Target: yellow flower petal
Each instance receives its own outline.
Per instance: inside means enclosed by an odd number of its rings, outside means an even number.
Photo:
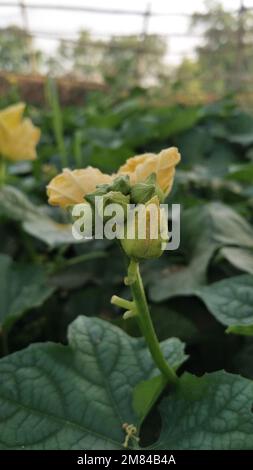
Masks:
[[[0,121],[6,125],[12,127],[18,125],[21,121],[25,108],[25,103],[18,103],[18,104],[10,106],[1,111],[0,112]]]
[[[11,106],[0,112],[0,153],[2,156],[14,161],[18,160],[27,159],[31,160],[36,158],[36,151],[35,147],[39,140],[40,136],[40,130],[36,127],[35,127],[30,119],[22,119],[25,106],[24,102]]]
[[[175,167],[179,162],[181,158],[177,148],[175,146],[161,151],[158,155],[150,153],[148,153],[128,159],[126,163],[119,168],[118,174],[125,174],[129,175],[131,184],[134,184],[145,181],[148,176],[152,173],[155,173],[157,177],[157,182],[162,190],[166,195],[170,192],[173,182],[175,171]]]
[[[87,167],[86,169],[74,170],[64,169],[62,173],[53,178],[49,185],[47,187],[47,192],[49,199],[49,203],[52,205],[57,205],[64,208],[84,201],[84,196],[87,194],[95,191],[97,185],[110,183],[112,180],[112,176],[103,173],[98,169],[91,167]]]

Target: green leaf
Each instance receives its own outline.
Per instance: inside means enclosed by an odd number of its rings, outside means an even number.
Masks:
[[[236,111],[233,115],[227,122],[228,126],[227,126],[229,131],[227,135],[227,138],[230,142],[242,145],[242,146],[246,146],[250,145],[253,141],[253,118],[251,114],[246,113],[242,111]]]
[[[168,384],[166,379],[161,374],[138,383],[133,392],[133,405],[134,409],[140,420],[141,423],[147,415],[158,398],[164,389]],[[166,356],[170,359],[168,359],[171,366],[176,370],[178,369],[180,365],[187,360],[188,356],[185,355],[183,351],[182,344],[175,338],[170,338],[170,344],[171,352],[167,351]]]
[[[93,166],[98,168],[102,171],[108,173],[117,171],[120,166],[125,163],[126,159],[133,154],[132,149],[124,146],[115,145],[115,148],[111,148],[107,143],[106,147],[104,144],[100,146],[96,145],[93,146],[89,163]]]
[[[192,295],[197,287],[205,283],[206,278],[205,273],[208,259],[204,255],[201,259],[199,256],[195,263],[194,259],[188,266],[182,265],[173,265],[162,273],[154,273],[153,279],[150,283],[149,296],[153,302],[162,302],[173,297]]]
[[[179,265],[168,267],[167,272],[158,273],[154,273],[153,281],[150,284],[150,298],[155,302],[160,302],[172,297],[180,295],[192,295],[199,286],[206,284],[206,275],[209,264],[218,248],[223,246],[230,245],[249,248],[253,248],[253,229],[244,219],[233,210],[224,204],[218,203],[210,203],[200,207],[198,206],[187,210],[182,214],[181,229],[181,244],[180,249],[189,256],[188,265]]]
[[[250,274],[253,274],[253,250],[243,248],[229,247],[225,247],[227,248],[222,248],[219,253],[222,257],[224,257],[227,261],[238,269],[242,271],[246,272]]]
[[[45,270],[39,266],[15,263],[8,255],[0,255],[0,296],[1,300],[0,313],[0,322],[5,328],[9,328],[12,324],[28,310],[34,307],[40,306],[54,292],[55,288],[49,285],[47,276]]]
[[[227,174],[227,179],[230,179],[238,181],[244,183],[250,183],[251,185],[253,178],[253,163],[251,162],[246,164],[234,166],[231,169],[228,175]]]
[[[166,108],[158,110],[159,116],[163,118],[159,124],[159,134],[160,138],[167,137],[178,134],[191,128],[199,121],[200,117],[200,111],[199,107],[191,107],[181,108],[177,106],[171,109]]]
[[[48,216],[42,208],[36,206],[30,202],[26,195],[14,187],[9,186],[5,186],[0,189],[0,201],[1,213],[2,213],[11,219],[21,222],[23,228],[26,232],[49,245],[50,247],[54,247],[65,244],[81,243],[73,237],[72,233],[71,224],[66,224],[58,223]]]
[[[212,151],[209,156],[205,163],[205,168],[209,171],[211,175],[221,177],[225,176],[228,172],[229,166],[236,163],[238,161],[237,156],[235,152],[228,144],[219,142],[214,145]]]
[[[230,142],[242,145],[243,146],[248,146],[252,144],[253,142],[253,129],[251,132],[243,134],[233,135],[229,137]]]
[[[160,341],[165,339],[169,337],[175,337],[180,339],[185,342],[190,343],[197,339],[199,333],[197,328],[193,321],[189,317],[189,311],[185,315],[176,311],[171,310],[166,307],[155,304],[151,308],[152,319],[155,329],[157,335]]]
[[[197,290],[195,294],[199,296],[216,319],[224,325],[231,327],[252,327],[253,323],[253,275],[240,275],[217,282]]]
[[[226,329],[226,333],[231,333],[239,335],[248,336],[253,336],[253,324],[249,326],[236,325],[232,325]]]
[[[49,245],[50,248],[54,248],[60,246],[64,244],[71,244],[80,243],[80,240],[75,239],[72,234],[71,225],[67,224],[57,223],[53,219],[42,213],[43,214],[38,214],[30,219],[25,221],[22,225],[24,230],[29,234]]]
[[[1,382],[0,387],[0,449],[121,449],[125,438],[122,426],[125,422],[139,426],[132,405],[132,391],[139,382],[157,375],[157,370],[143,340],[131,338],[121,330],[104,321],[95,318],[79,317],[69,328],[69,347],[50,343],[33,345],[24,350],[6,357],[0,361]],[[184,358],[182,343],[175,339],[166,341],[161,345],[165,356],[172,359],[173,364],[179,364]]]
[[[160,409],[163,420],[163,426],[160,438],[156,445],[152,446],[152,450],[165,450],[169,449],[180,450],[253,450],[253,416],[252,412],[253,394],[253,382],[247,379],[221,371],[199,377],[186,374],[180,380],[178,390],[163,401]]]
[[[212,144],[212,138],[208,133],[207,135],[206,129],[199,127],[194,127],[189,130],[175,138],[175,143],[180,149],[180,151],[183,156],[183,165],[191,165],[198,164],[203,162],[203,157],[210,148]]]
[[[141,423],[147,415],[167,384],[166,380],[163,375],[158,375],[148,380],[140,382],[135,388],[133,394],[133,407]]]
[[[208,248],[208,244],[212,244],[212,252],[218,245],[233,245],[253,248],[253,228],[234,210],[222,203],[210,203],[201,207],[195,207],[187,212],[186,219],[186,223],[187,225],[185,237],[190,237],[188,246],[193,248],[195,252],[198,252],[200,247],[203,250]]]

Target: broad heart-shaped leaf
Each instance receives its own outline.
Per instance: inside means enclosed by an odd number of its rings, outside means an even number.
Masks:
[[[182,132],[192,128],[196,124],[202,115],[198,106],[189,108],[183,108],[181,109],[176,106],[174,108],[169,109],[169,116],[168,113],[168,109],[164,108],[158,110],[157,113],[161,119],[159,123],[159,134],[160,138],[167,138],[170,136],[182,133]]]
[[[251,133],[245,134],[234,135],[230,137],[230,142],[242,145],[243,146],[247,146],[252,145],[253,141],[253,131],[249,132]]]
[[[153,446],[153,450],[165,450],[169,449],[182,450],[253,450],[253,416],[252,412],[253,394],[253,381],[220,371],[199,377],[186,374],[181,378],[178,389],[174,394],[163,400],[160,410],[163,421],[163,427],[159,441]]]
[[[253,274],[253,250],[251,249],[232,247],[225,247],[220,250],[219,256],[220,255],[226,259],[227,261],[238,269],[242,271],[246,272],[250,274]]]
[[[54,292],[55,288],[49,285],[46,273],[42,267],[38,266],[17,263],[12,261],[10,257],[6,255],[0,255],[0,325],[7,329],[26,311],[34,307],[38,307]]]
[[[253,322],[253,275],[241,275],[219,281],[197,290],[196,294],[201,298],[215,318],[223,324],[229,327],[229,332],[232,332],[235,328],[234,332],[250,334],[252,332]]]
[[[69,328],[69,347],[50,343],[33,345],[22,351],[8,356],[0,361],[0,449],[121,449],[125,438],[122,426],[125,422],[139,426],[132,407],[132,395],[134,387],[141,381],[159,374],[147,349],[143,340],[129,337],[123,331],[107,322],[95,318],[79,317]],[[163,352],[172,365],[177,366],[184,361],[183,343],[176,339],[169,339],[162,343]]]
[[[216,250],[224,246],[233,246],[249,248],[253,248],[253,229],[244,219],[233,210],[224,204],[216,203],[210,203],[200,207],[198,206],[187,210],[182,214],[181,229],[181,248],[188,258],[188,264],[184,266],[177,266],[166,274],[162,273],[154,273],[154,279],[150,284],[150,288],[149,292],[151,300],[155,302],[160,302],[174,296],[183,295],[192,295],[198,286],[206,284],[206,274],[208,266]]]
[[[133,395],[133,406],[136,413],[141,423],[147,415],[161,394],[167,384],[167,382],[164,376],[160,374],[160,375],[151,378],[151,379],[143,381],[138,383],[134,390]]]
[[[20,222],[26,232],[44,242],[51,247],[55,247],[64,244],[81,243],[72,236],[71,224],[64,224],[58,223],[48,216],[43,209],[34,205],[22,192],[15,188],[10,186],[5,186],[0,189],[0,212],[10,218]]]

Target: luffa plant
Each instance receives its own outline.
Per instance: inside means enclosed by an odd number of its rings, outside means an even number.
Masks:
[[[131,302],[116,296],[112,296],[112,303],[127,310],[123,318],[135,317],[149,348],[156,365],[161,372],[165,381],[174,384],[178,380],[175,371],[164,357],[153,327],[140,273],[139,264],[141,260],[156,258],[162,255],[164,244],[167,238],[162,236],[162,232],[167,233],[166,227],[167,221],[163,212],[159,205],[169,193],[172,187],[175,171],[175,166],[180,162],[180,155],[177,148],[173,147],[161,151],[158,155],[149,153],[131,158],[118,170],[117,174],[111,175],[104,174],[95,168],[89,167],[85,169],[71,171],[67,169],[51,181],[47,189],[50,203],[64,208],[81,203],[86,199],[88,204],[92,204],[98,195],[106,202],[116,202],[124,206],[131,203],[144,204],[143,220],[138,221],[141,225],[146,224],[145,233],[143,239],[139,239],[137,234],[132,239],[124,232],[124,237],[120,239],[121,246],[128,260],[128,274],[124,282],[130,286],[133,298]],[[151,204],[155,204],[158,210],[158,220],[159,232],[157,237],[152,236],[152,217]],[[131,220],[136,229],[138,224],[137,215]]]
[[[146,259],[156,258],[162,255],[166,239],[165,220],[160,204],[171,190],[176,165],[181,161],[177,149],[171,148],[157,154],[146,154],[129,159],[115,175],[105,175],[95,168],[71,171],[66,169],[51,181],[47,188],[50,204],[66,208],[85,202],[94,212],[96,196],[102,197],[104,206],[115,201],[124,209],[130,203],[144,206],[144,214],[148,222],[144,239],[128,239],[123,225],[123,236],[119,240],[123,255],[128,261],[127,274],[125,282],[131,289],[132,301],[113,296],[112,303],[124,309],[124,320],[133,317],[137,321],[144,338],[132,338],[109,322],[93,317],[80,316],[70,325],[67,346],[52,343],[35,344],[24,350],[5,357],[0,362],[0,449],[122,449],[126,447],[139,450],[144,446],[141,438],[146,418],[153,406],[160,400],[159,408],[162,418],[162,426],[159,434],[153,436],[156,442],[148,447],[153,450],[184,449],[253,449],[253,418],[251,410],[253,398],[253,385],[250,380],[221,371],[199,377],[187,373],[177,374],[178,369],[186,360],[183,343],[174,337],[159,343],[152,323],[139,268],[139,264]],[[158,208],[159,232],[157,238],[151,238],[152,220],[151,204]],[[166,387],[167,397],[160,396]],[[131,222],[135,228],[136,220],[134,216]]]

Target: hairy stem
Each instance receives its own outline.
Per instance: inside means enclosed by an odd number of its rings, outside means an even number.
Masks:
[[[158,368],[161,372],[168,383],[172,384],[176,384],[178,379],[175,371],[168,363],[164,357],[159,344],[153,325],[150,314],[140,273],[139,268],[139,264],[135,262],[135,277],[133,281],[130,285],[137,313],[137,317],[140,328],[149,348],[151,354]],[[133,270],[133,261],[131,264],[131,270]]]

